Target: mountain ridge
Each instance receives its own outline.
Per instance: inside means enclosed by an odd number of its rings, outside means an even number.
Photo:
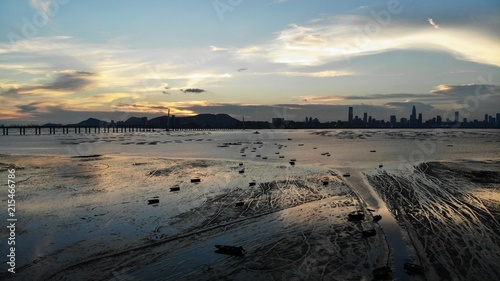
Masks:
[[[112,122],[103,121],[92,117],[75,124],[67,124],[70,126],[99,126],[103,127],[110,126],[144,126],[156,128],[173,128],[177,127],[188,128],[232,128],[243,127],[242,122],[225,113],[215,114],[204,113],[193,116],[189,116],[177,117],[171,116],[167,125],[167,116],[159,116],[148,120],[148,117],[131,117],[124,121]]]

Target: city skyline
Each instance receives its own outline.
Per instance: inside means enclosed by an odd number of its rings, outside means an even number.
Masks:
[[[58,122],[42,124],[38,123],[24,124],[4,124],[0,123],[0,127],[10,127],[21,128],[25,126],[30,127],[99,127],[107,128],[118,126],[140,126],[146,128],[164,128],[168,129],[177,128],[202,128],[213,129],[218,128],[215,123],[224,124],[221,128],[245,129],[245,127],[251,129],[310,128],[500,128],[500,113],[493,114],[485,113],[483,119],[470,119],[467,117],[461,116],[459,111],[447,112],[444,116],[438,115],[425,118],[422,113],[418,112],[416,106],[413,104],[411,112],[407,117],[394,115],[390,115],[388,120],[384,118],[380,119],[375,118],[368,112],[364,112],[362,117],[355,114],[354,107],[348,107],[347,119],[329,120],[321,120],[316,117],[310,116],[305,116],[305,121],[288,119],[281,117],[275,117],[270,120],[263,120],[245,121],[244,116],[242,119],[232,118],[225,113],[211,114],[203,114],[191,116],[178,116],[172,115],[154,116],[151,119],[146,116],[128,116],[127,118],[115,121],[114,119],[108,120],[102,120],[98,118],[90,117],[88,119],[73,123],[62,123]],[[196,117],[206,125],[193,123],[189,125],[194,119],[190,119],[190,117]],[[176,117],[189,117],[186,121],[178,123],[182,118]],[[216,114],[218,121],[213,122]],[[221,118],[226,120],[221,122]]]
[[[312,115],[320,120],[343,120],[349,107],[354,107],[362,120],[369,119],[361,114],[368,111],[373,118],[387,120],[393,115],[406,117],[415,104],[423,118],[450,115],[453,121],[455,112],[469,120],[482,120],[485,113],[494,115],[500,106],[500,20],[500,2],[491,0],[442,2],[428,1],[309,1],[283,0],[230,1],[224,0],[201,1],[120,1],[94,2],[71,0],[0,1],[0,102],[4,105],[0,114],[0,124],[48,123],[63,120],[73,123],[91,117],[110,120],[124,120],[131,116],[156,117],[169,111],[179,117],[207,113],[226,113],[235,118],[256,121],[284,118],[298,121]],[[419,116],[410,117],[413,123]]]

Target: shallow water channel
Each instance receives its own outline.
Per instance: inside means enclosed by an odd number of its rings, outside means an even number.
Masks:
[[[395,270],[393,273],[394,277],[401,281],[408,280],[412,280],[410,276],[406,272],[404,268],[404,263],[409,257],[408,250],[402,234],[402,230],[394,217],[387,207],[385,203],[368,182],[360,170],[351,174],[350,178],[345,178],[351,186],[365,202],[368,208],[375,210],[375,213],[379,214],[383,217],[378,223],[383,230],[389,245],[394,262]]]

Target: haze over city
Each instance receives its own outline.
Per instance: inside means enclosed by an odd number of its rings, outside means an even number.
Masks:
[[[463,118],[483,120],[485,114],[496,114],[500,105],[500,26],[498,1],[300,1],[286,0],[228,1],[117,1],[31,0],[31,1],[0,1],[0,101],[2,105],[0,124],[73,123],[92,117],[119,121],[131,116],[146,116],[150,118],[169,113],[179,116],[207,113],[226,113],[237,119],[251,121],[269,121],[273,118],[301,121],[310,116],[326,121],[345,120],[349,107],[353,107],[358,115],[368,112],[373,118],[389,120],[390,115],[408,118],[415,104],[425,121],[438,115],[452,117],[457,110]]]

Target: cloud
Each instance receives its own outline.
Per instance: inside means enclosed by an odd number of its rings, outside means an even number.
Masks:
[[[319,103],[332,102],[343,100],[346,100],[346,97],[338,96],[305,96],[301,97],[302,101],[312,103],[321,102]]]
[[[476,30],[471,27],[466,27],[429,30],[423,26],[393,20],[387,23],[376,21],[373,17],[354,15],[345,15],[315,21],[303,26],[297,24],[293,24],[277,33],[275,38],[265,43],[243,47],[233,51],[235,57],[245,61],[264,60],[268,62],[296,66],[318,66],[342,60],[348,60],[355,57],[376,54],[396,50],[422,50],[446,52],[458,59],[484,64],[500,66],[500,39],[480,29]]]
[[[124,100],[128,100],[130,101],[138,99],[140,95],[136,93],[116,92],[106,92],[108,93],[103,93],[94,95],[89,97],[88,100],[90,103],[111,104],[109,103],[119,102]]]
[[[169,110],[171,114],[176,115],[194,115],[197,113],[189,109],[190,106],[200,106],[202,107],[207,105],[207,102],[193,101],[187,102],[171,102],[160,104],[152,104],[147,102],[131,103],[120,103],[114,106],[116,109],[124,111],[133,112],[137,112],[153,114],[163,114]]]
[[[450,97],[462,98],[476,96],[482,96],[482,98],[486,98],[488,96],[500,96],[500,85],[478,84],[452,85],[441,84],[434,88],[431,93],[445,96]]]
[[[435,95],[427,94],[398,93],[393,93],[389,94],[382,94],[360,95],[354,95],[332,96],[301,96],[300,98],[310,103],[314,103],[318,102],[323,103],[328,102],[345,101],[354,100],[352,101],[361,100],[371,101],[384,100],[426,100],[431,99],[436,97]]]
[[[187,93],[202,93],[206,92],[206,90],[198,88],[190,88],[186,89],[181,89],[182,92]]]
[[[75,91],[84,89],[94,82],[90,79],[96,75],[90,72],[82,71],[65,71],[58,74],[55,80],[42,88],[44,89],[48,89],[60,91]]]
[[[182,49],[176,50],[154,49],[132,49],[112,43],[88,44],[83,44],[76,38],[65,36],[49,36],[45,37],[37,37],[25,38],[9,43],[0,43],[0,53],[4,54],[4,60],[0,66],[0,71],[4,70],[14,79],[20,79],[13,74],[33,74],[28,77],[66,69],[80,69],[100,74],[95,77],[95,86],[113,90],[148,91],[160,91],[167,80],[186,80],[183,87],[195,87],[200,83],[214,82],[231,78],[233,74],[218,71],[210,62],[215,59],[227,60],[227,54],[207,51],[205,47],[201,49]],[[23,63],[19,63],[20,54],[23,58]],[[24,80],[23,85],[30,84],[29,81]]]
[[[53,0],[30,0],[30,4],[44,19],[46,24],[49,20],[49,17],[48,12],[50,5]]]
[[[21,95],[34,94],[49,94],[53,93],[58,94],[64,94],[86,89],[88,87],[94,84],[93,78],[97,75],[91,72],[81,71],[68,70],[55,73],[55,78],[51,81],[45,84],[27,87],[2,87],[3,93],[6,94],[17,94]]]
[[[347,76],[354,75],[354,72],[346,71],[325,70],[327,71],[311,72],[277,72],[273,74],[275,74],[289,76],[295,76],[312,77],[321,78],[330,77]]]
[[[37,110],[38,108],[38,104],[40,103],[35,102],[33,103],[32,103],[21,105],[19,105],[15,106],[21,110],[21,111],[25,113],[26,112],[33,112]]]
[[[300,96],[299,98],[303,101],[309,104],[324,103],[328,103],[342,101],[345,103],[351,101],[355,102],[356,101],[369,101],[373,102],[382,101],[386,101],[390,104],[398,103],[402,101],[409,102],[441,104],[446,103],[454,103],[463,104],[467,97],[480,96],[481,99],[490,98],[494,96],[500,97],[500,86],[497,85],[481,84],[452,85],[442,84],[437,86],[428,93],[398,93],[378,94],[356,95],[321,96]]]
[[[211,45],[209,47],[211,51],[215,52],[226,51],[231,50],[228,48],[224,48]]]
[[[439,29],[439,25],[435,24],[434,20],[432,18],[428,18],[428,21],[434,28]]]

